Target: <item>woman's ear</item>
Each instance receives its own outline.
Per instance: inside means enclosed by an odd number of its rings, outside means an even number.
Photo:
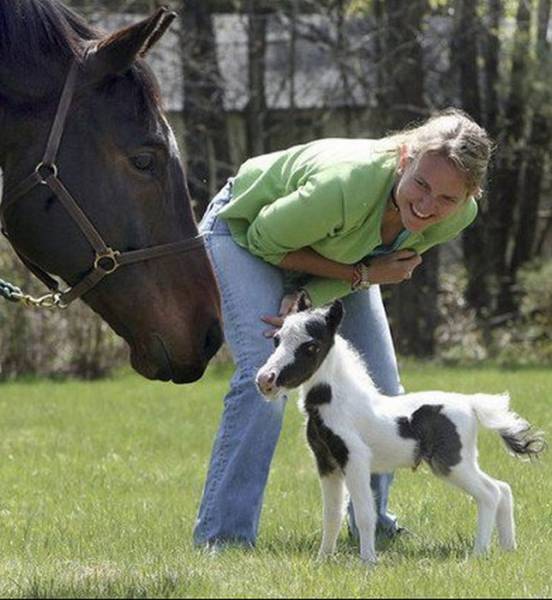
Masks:
[[[399,162],[397,170],[399,174],[403,174],[410,160],[409,150],[407,145],[408,144],[404,143],[399,146]]]

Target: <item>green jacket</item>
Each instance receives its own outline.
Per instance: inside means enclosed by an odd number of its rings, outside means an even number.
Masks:
[[[360,139],[323,139],[281,151],[254,157],[243,164],[234,180],[233,199],[219,214],[225,220],[236,243],[273,265],[279,265],[287,253],[308,246],[326,258],[346,264],[353,264],[369,255],[382,243],[380,234],[383,215],[395,179],[398,153],[385,146],[383,141]],[[408,234],[396,250],[407,248],[422,253],[435,245],[453,238],[473,221],[477,213],[477,204],[471,197],[460,210],[443,221],[430,226],[422,232]],[[304,286],[316,306],[351,293],[348,282],[318,277],[309,277]]]

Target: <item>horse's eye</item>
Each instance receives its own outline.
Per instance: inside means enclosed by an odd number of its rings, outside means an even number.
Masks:
[[[274,336],[273,339],[274,347],[278,347],[280,342],[280,340],[278,336]]]
[[[154,158],[152,154],[146,153],[142,153],[132,157],[132,162],[135,168],[142,171],[150,170],[153,166],[154,162]]]
[[[317,353],[320,349],[319,345],[315,343],[309,343],[306,347],[306,349],[309,354],[313,354]]]

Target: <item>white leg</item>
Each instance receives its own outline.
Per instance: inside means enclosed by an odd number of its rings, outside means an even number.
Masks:
[[[321,476],[320,482],[323,498],[323,516],[324,520],[323,529],[323,536],[319,556],[324,556],[334,554],[336,542],[343,519],[345,507],[345,484],[343,474],[339,471],[335,471],[327,476]]]
[[[495,481],[480,470],[477,464],[470,464],[463,462],[453,469],[451,474],[444,479],[463,489],[476,500],[478,507],[478,526],[474,549],[474,554],[481,555],[486,554],[489,548],[497,514],[497,510],[501,494],[499,487]]]
[[[349,449],[349,459],[345,469],[345,478],[347,487],[351,496],[360,539],[360,554],[363,561],[376,564],[377,560],[375,549],[375,535],[377,516],[374,500],[370,484],[370,456],[366,447],[360,444]]]
[[[505,481],[494,480],[499,487],[501,495],[498,506],[496,519],[499,541],[502,548],[506,550],[512,550],[516,549],[516,542],[513,506],[513,498],[510,486]]]

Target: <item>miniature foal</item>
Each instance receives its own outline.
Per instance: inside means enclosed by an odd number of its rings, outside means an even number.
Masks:
[[[307,417],[307,439],[316,459],[323,494],[324,524],[320,555],[333,554],[344,514],[345,487],[351,496],[360,535],[360,553],[363,561],[376,563],[375,543],[376,513],[370,485],[370,473],[386,473],[400,467],[416,468],[422,461],[426,461],[434,474],[459,487],[475,498],[478,508],[478,525],[474,552],[481,555],[488,550],[495,522],[501,546],[507,550],[516,548],[512,493],[509,485],[484,473],[478,466],[476,440],[478,419],[483,426],[498,432],[510,450],[519,455],[537,455],[545,448],[545,441],[538,435],[532,434],[530,424],[508,409],[508,395],[464,394],[435,391],[416,393],[395,397],[384,396],[376,389],[359,356],[345,340],[336,333],[343,316],[342,304],[338,300],[328,307],[309,310],[300,304],[300,311],[287,317],[281,329],[274,337],[275,351],[258,373],[256,382],[261,392],[270,400],[285,391],[301,386],[300,402]]]

